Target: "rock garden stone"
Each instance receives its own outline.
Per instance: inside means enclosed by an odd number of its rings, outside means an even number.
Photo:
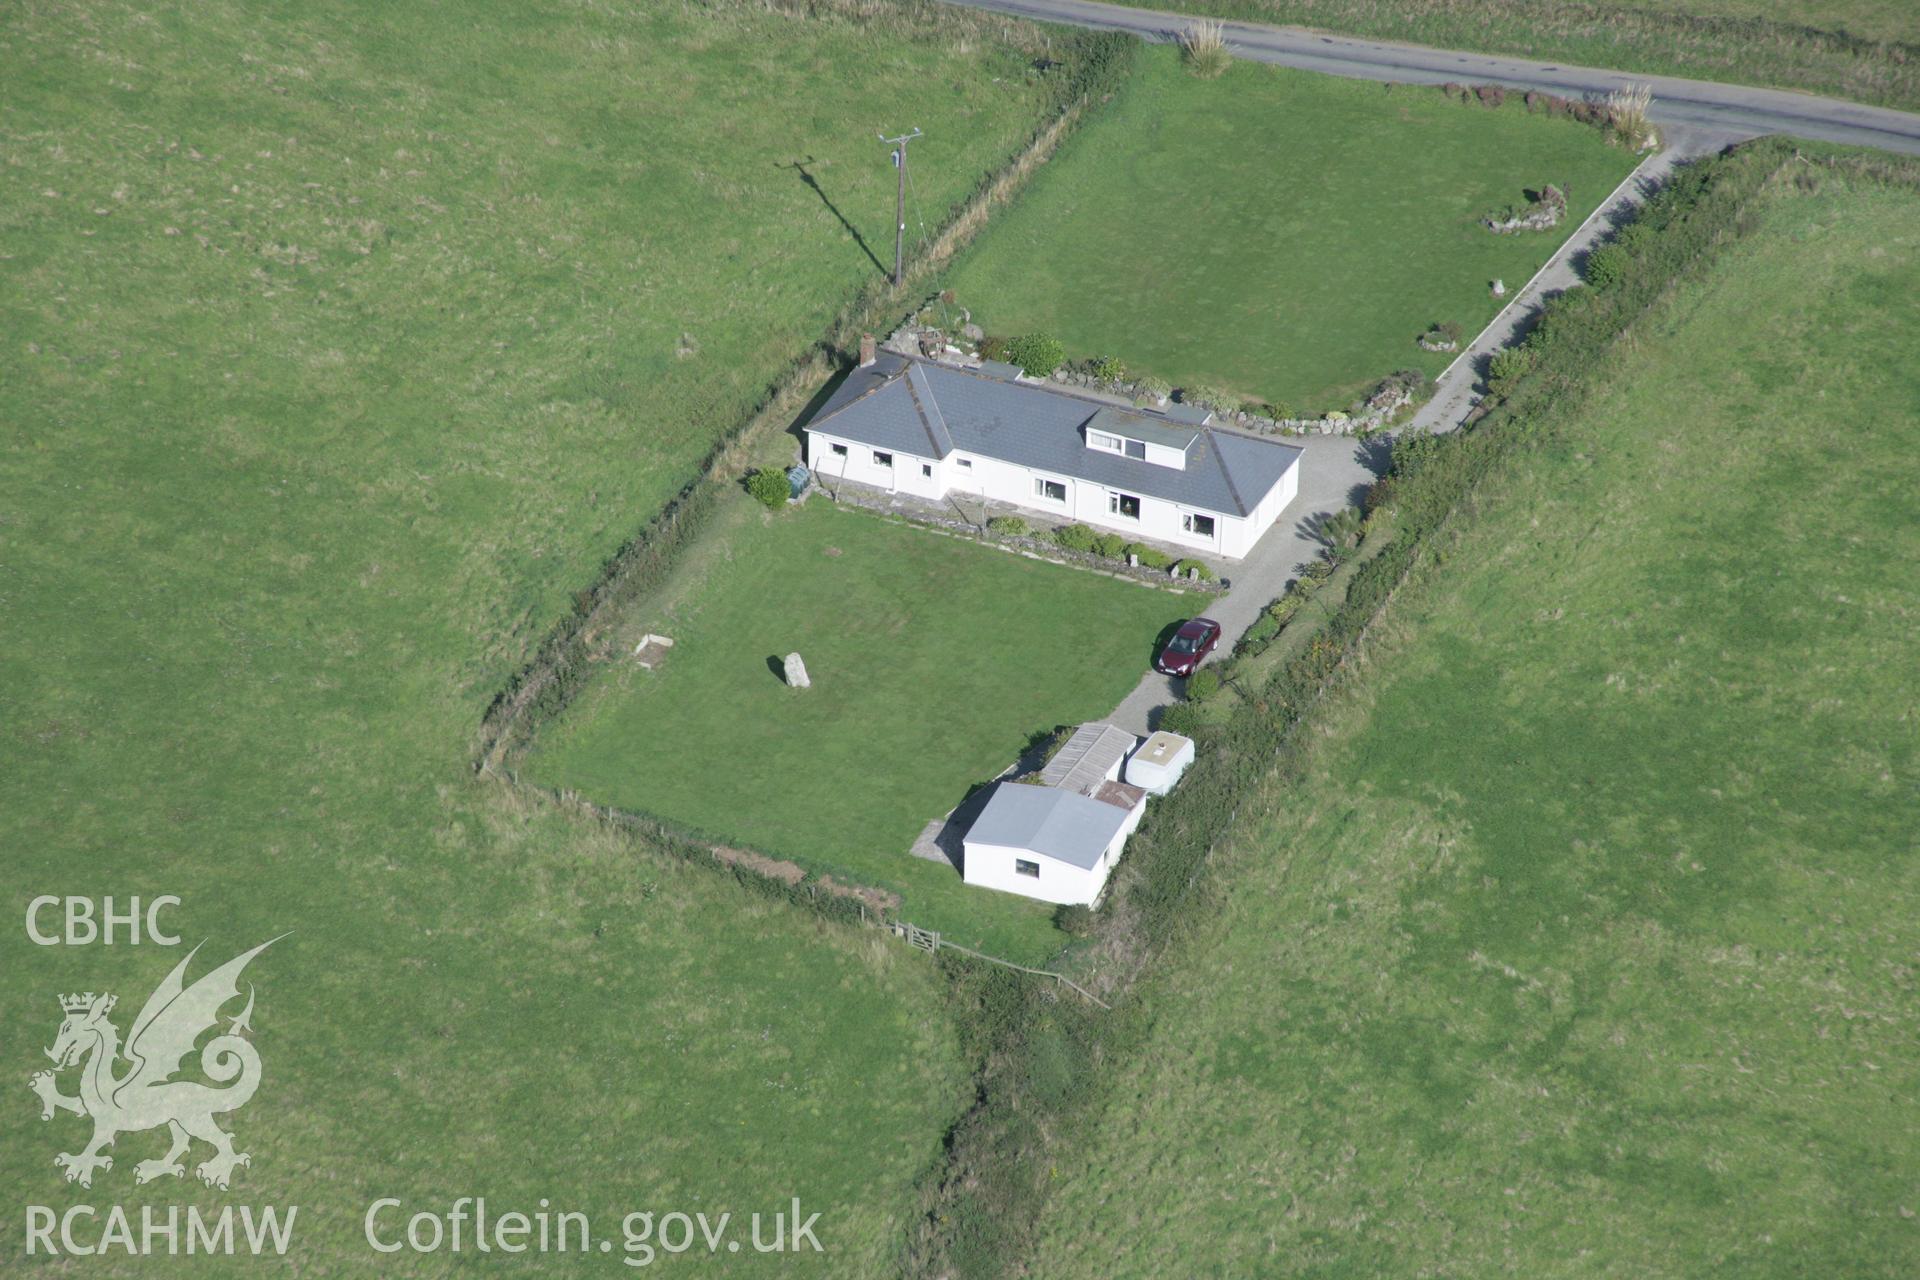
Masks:
[[[784,676],[786,684],[793,688],[809,688],[811,682],[800,653],[795,652],[787,655],[784,661]]]

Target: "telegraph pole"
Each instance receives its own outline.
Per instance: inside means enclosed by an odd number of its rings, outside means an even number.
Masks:
[[[922,131],[916,127],[910,134],[888,139],[883,133],[879,135],[882,142],[893,147],[892,159],[897,171],[896,230],[896,251],[892,282],[897,288],[903,281],[903,258],[905,219],[904,214],[904,202],[907,167],[907,150],[909,142],[922,136]]]

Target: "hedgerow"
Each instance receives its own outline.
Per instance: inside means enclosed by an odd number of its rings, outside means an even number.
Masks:
[[[1017,1271],[1046,1205],[1053,1151],[1099,1101],[1107,1063],[1137,1047],[1149,1021],[1141,1002],[1126,1000],[1131,978],[1194,925],[1207,858],[1256,786],[1299,751],[1294,730],[1364,640],[1367,629],[1491,469],[1516,452],[1546,438],[1596,389],[1613,344],[1678,281],[1698,274],[1722,246],[1751,228],[1755,195],[1796,153],[1784,142],[1766,140],[1684,169],[1643,209],[1639,233],[1619,240],[1626,261],[1611,288],[1572,290],[1555,301],[1529,341],[1535,357],[1472,428],[1442,437],[1414,437],[1401,443],[1374,503],[1394,508],[1393,537],[1350,579],[1346,594],[1307,644],[1221,721],[1208,725],[1176,704],[1161,722],[1192,728],[1203,749],[1175,792],[1154,804],[1116,873],[1092,937],[1074,944],[1054,967],[1071,966],[1077,953],[1102,956],[1102,972],[1088,977],[1114,1001],[1110,1013],[1058,997],[1056,991],[956,962],[953,972],[969,1034],[983,1047],[976,1102],[950,1133],[945,1162],[925,1187],[925,1203],[906,1258],[909,1274],[988,1278]]]

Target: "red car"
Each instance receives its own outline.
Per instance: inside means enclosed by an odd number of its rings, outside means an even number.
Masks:
[[[1156,670],[1166,675],[1182,677],[1190,675],[1215,648],[1222,634],[1222,625],[1208,618],[1195,618],[1183,623],[1162,651],[1154,664]]]

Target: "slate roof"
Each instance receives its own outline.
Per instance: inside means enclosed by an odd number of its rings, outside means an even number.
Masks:
[[[1127,820],[1130,810],[1066,790],[1020,783],[1000,783],[965,837],[966,841],[1033,851],[1085,870],[1091,870]]]
[[[1044,384],[1009,382],[983,373],[883,351],[872,365],[854,369],[807,426],[874,448],[939,459],[955,451],[997,459],[1045,473],[1075,478],[1205,511],[1245,517],[1300,459],[1302,451],[1289,445],[1152,412],[1121,409]],[[1107,423],[1133,419],[1133,428],[1115,426],[1115,432],[1185,447],[1185,470],[1087,448],[1083,430],[1097,416]]]

